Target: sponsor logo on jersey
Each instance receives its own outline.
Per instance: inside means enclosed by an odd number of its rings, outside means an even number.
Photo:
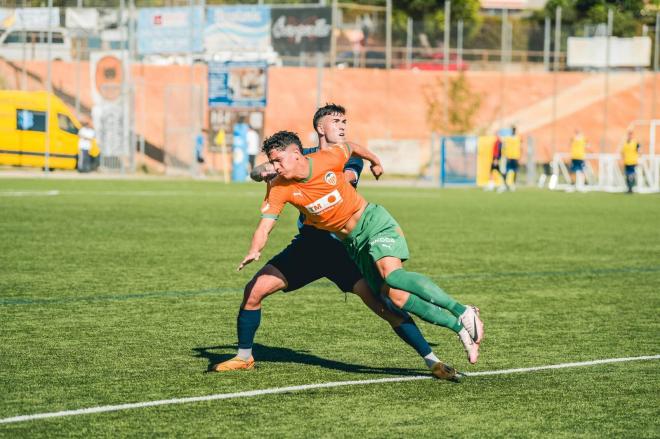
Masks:
[[[335,186],[337,183],[337,178],[335,173],[330,171],[326,173],[324,177],[325,182],[329,184],[330,185]]]
[[[321,198],[316,200],[309,204],[304,207],[312,214],[317,215],[342,202],[343,200],[338,190],[335,190]]]
[[[294,191],[296,192],[293,192],[293,196],[301,196],[303,195],[302,192],[298,191]]]
[[[387,237],[379,237],[369,242],[371,243],[368,243],[372,246],[377,245],[389,248],[396,242],[395,239]]]

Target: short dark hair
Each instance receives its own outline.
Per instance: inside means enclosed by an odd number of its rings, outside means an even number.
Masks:
[[[325,116],[334,114],[338,114],[345,115],[346,111],[344,107],[340,105],[332,103],[326,103],[326,105],[318,109],[315,113],[313,119],[313,127],[315,131],[317,127],[319,120]]]
[[[267,156],[271,150],[282,150],[286,149],[290,144],[295,144],[302,153],[302,144],[297,134],[293,132],[287,131],[279,131],[271,136],[265,139],[263,143],[262,150]]]

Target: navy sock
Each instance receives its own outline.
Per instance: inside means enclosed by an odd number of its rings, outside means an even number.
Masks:
[[[420,356],[424,357],[433,351],[412,319],[408,318],[397,327],[393,328],[395,332],[402,340],[415,349]]]
[[[260,324],[261,316],[261,309],[251,310],[240,309],[237,320],[238,347],[244,349],[248,349],[252,348],[255,334]]]

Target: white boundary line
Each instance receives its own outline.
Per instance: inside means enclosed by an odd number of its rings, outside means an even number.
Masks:
[[[47,191],[0,191],[0,196],[14,197],[33,196],[53,196],[60,195],[60,190],[49,190]]]
[[[425,380],[433,378],[428,375],[417,375],[419,376],[398,377],[364,380],[343,381],[283,387],[194,397],[180,398],[114,405],[101,406],[81,409],[18,416],[0,419],[0,424],[7,424],[41,419],[62,417],[127,410],[148,407],[177,404],[182,404],[207,401],[240,398],[326,388],[360,385]],[[471,377],[493,375],[500,375],[587,366],[624,362],[660,359],[659,355],[605,359],[525,368],[499,370],[465,373],[464,376]]]

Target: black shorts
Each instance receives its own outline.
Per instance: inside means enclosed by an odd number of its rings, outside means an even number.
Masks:
[[[346,292],[351,292],[355,283],[363,277],[355,264],[350,258],[342,242],[335,238],[328,232],[316,229],[310,226],[304,226],[301,231],[283,251],[273,257],[268,263],[278,269],[286,278],[287,286],[283,291],[293,291],[324,277],[335,283],[340,290]]]
[[[518,170],[519,164],[518,160],[516,159],[507,159],[506,166],[507,173],[508,171],[512,171],[516,172]]]
[[[572,159],[571,170],[572,172],[583,171],[584,169],[584,160],[578,159]]]
[[[494,159],[491,164],[491,171],[494,170],[498,170],[499,172],[499,159]]]

